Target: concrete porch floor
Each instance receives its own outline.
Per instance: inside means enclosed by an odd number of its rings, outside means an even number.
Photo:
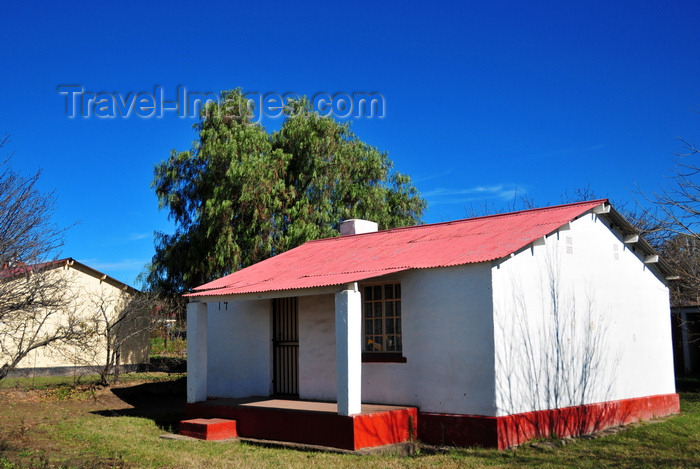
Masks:
[[[206,401],[196,404],[220,406],[239,406],[269,408],[274,408],[282,410],[293,410],[308,412],[332,413],[337,414],[337,403],[329,402],[310,401],[294,399],[285,399],[269,397],[253,396],[251,397],[233,399],[225,398],[210,399]],[[389,405],[369,404],[362,404],[362,409],[361,414],[371,414],[373,413],[407,409],[411,407]]]
[[[417,426],[417,409],[413,407],[367,404],[362,404],[362,413],[349,416],[337,415],[337,403],[272,398],[268,397],[250,397],[235,399],[212,399],[186,405],[186,415],[188,419],[199,418],[223,418],[237,421],[238,434],[242,437],[298,443],[352,450],[406,442],[415,438]]]

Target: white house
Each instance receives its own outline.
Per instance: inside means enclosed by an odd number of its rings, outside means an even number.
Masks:
[[[188,416],[237,418],[239,435],[260,438],[281,439],[355,449],[416,438],[429,443],[507,447],[537,436],[582,434],[609,426],[679,412],[679,399],[675,392],[667,280],[673,272],[605,199],[450,222],[379,231],[369,222],[353,220],[343,223],[340,237],[313,241],[195,289],[188,305]],[[314,403],[331,402],[313,417]],[[385,418],[367,416],[386,411]]]

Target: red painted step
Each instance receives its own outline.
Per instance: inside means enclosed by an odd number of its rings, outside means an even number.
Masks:
[[[184,420],[180,422],[180,434],[187,436],[205,440],[223,440],[238,437],[236,425],[236,420],[216,418],[198,418],[196,419]]]

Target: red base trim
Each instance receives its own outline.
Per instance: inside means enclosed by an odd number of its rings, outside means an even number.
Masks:
[[[349,416],[342,416],[335,413],[321,412],[308,412],[283,409],[242,406],[216,405],[210,402],[186,404],[186,417],[219,417],[238,421],[238,435],[243,437],[300,443],[352,450],[405,442],[416,436],[417,408],[410,408]]]
[[[678,394],[667,394],[599,403],[558,409],[531,412],[498,417],[428,413],[419,413],[418,424],[418,437],[426,443],[459,446],[475,446],[494,447],[502,449],[517,445],[533,438],[554,436],[564,437],[588,434],[608,427],[625,424],[635,421],[679,413],[680,407]]]
[[[418,413],[416,408],[410,408],[349,416],[343,416],[329,412],[309,412],[284,409],[243,406],[217,405],[212,402],[187,404],[186,417],[215,417],[233,420],[234,432],[243,437],[293,442],[353,450],[409,441],[415,437],[427,443],[440,445],[493,447],[502,449],[517,445],[533,438],[554,436],[563,437],[587,434],[612,426],[678,413],[680,409],[678,394],[667,394],[599,403],[558,409],[531,412],[498,417],[428,413]],[[184,425],[189,421],[182,421],[181,433],[193,432],[201,435],[204,430],[194,430]],[[193,419],[193,425],[201,425],[204,419]],[[211,423],[207,427],[215,428]]]
[[[205,440],[223,440],[237,437],[236,421],[217,418],[206,419],[202,418],[186,420],[180,421],[180,434],[183,435]]]

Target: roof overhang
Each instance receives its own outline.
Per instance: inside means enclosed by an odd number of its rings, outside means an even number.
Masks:
[[[308,277],[310,286],[303,288],[279,288],[280,283],[269,284],[262,281],[257,288],[252,284],[246,284],[215,289],[199,291],[184,295],[194,301],[207,302],[211,301],[216,302],[223,301],[224,297],[235,299],[269,299],[296,296],[306,296],[335,293],[343,289],[344,285],[393,274],[410,269],[408,268],[346,273],[335,275],[331,274]],[[278,288],[271,288],[274,284]],[[252,289],[257,291],[250,291]]]
[[[623,243],[631,248],[634,252],[638,252],[642,261],[648,268],[656,273],[660,278],[666,284],[679,278],[676,273],[671,267],[645,239],[639,235],[639,231],[622,215],[607,202],[592,210],[599,218],[603,218],[608,222],[611,229],[621,232]]]

